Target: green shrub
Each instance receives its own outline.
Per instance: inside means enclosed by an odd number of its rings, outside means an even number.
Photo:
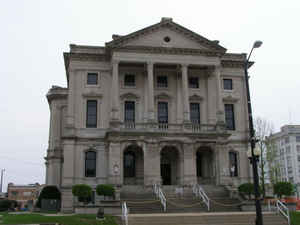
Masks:
[[[36,206],[40,208],[41,208],[41,203],[42,199],[52,199],[61,200],[61,194],[59,190],[56,186],[50,185],[49,186],[45,186],[42,190],[38,198],[38,200]]]
[[[8,211],[10,209],[14,209],[18,205],[17,201],[13,200],[3,199],[5,200],[0,200],[0,211]]]
[[[98,195],[109,196],[114,197],[115,193],[115,189],[113,185],[107,184],[99,184],[101,185],[97,185],[96,190],[96,191]]]
[[[275,183],[273,187],[274,193],[275,194],[281,198],[284,194],[284,196],[288,196],[292,195],[294,191],[292,183],[288,182],[278,182],[276,183]]]
[[[77,197],[79,202],[84,202],[86,204],[91,201],[92,193],[92,189],[89,185],[83,184],[77,184],[72,187],[72,194]]]
[[[251,183],[243,183],[245,184],[241,184],[238,188],[238,190],[240,194],[248,195],[248,198],[251,199],[251,195],[254,194],[254,185]]]

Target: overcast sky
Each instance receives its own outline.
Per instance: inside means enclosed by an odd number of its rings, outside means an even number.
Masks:
[[[39,182],[45,183],[45,175],[44,158],[47,149],[49,125],[49,107],[45,96],[51,85],[67,86],[63,60],[63,52],[68,51],[70,43],[102,46],[111,39],[112,34],[124,35],[153,24],[159,22],[162,17],[172,17],[174,21],[211,40],[220,40],[221,45],[234,53],[249,52],[254,41],[258,39],[264,41],[263,46],[253,53],[252,58],[257,63],[249,70],[251,78],[250,83],[254,115],[269,119],[274,123],[277,132],[282,125],[289,124],[300,124],[300,90],[299,68],[300,12],[300,1],[287,0],[283,1],[269,0],[231,0],[221,1],[214,0],[206,1],[196,0],[192,1],[160,0],[145,1],[141,0],[121,0],[117,1],[91,0],[72,1],[58,0],[9,0],[1,2],[0,11],[0,72],[2,86],[0,90],[0,122],[1,126],[0,135],[1,144],[0,153],[0,169],[5,168],[4,179],[4,190],[9,182],[24,184]]]

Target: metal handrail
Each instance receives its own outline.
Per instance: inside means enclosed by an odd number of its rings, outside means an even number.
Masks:
[[[201,197],[202,200],[205,204],[207,206],[207,210],[210,211],[210,201],[209,197],[208,197],[203,189],[199,184],[195,184],[193,187],[193,192],[196,196],[197,197]]]
[[[166,211],[166,204],[167,202],[165,197],[162,191],[160,186],[156,184],[153,185],[154,192],[156,196],[157,197],[159,198],[164,210],[165,213]]]
[[[122,220],[125,221],[125,225],[128,225],[128,213],[129,215],[128,209],[126,203],[127,202],[123,202],[122,207]]]
[[[276,203],[277,210],[278,214],[280,211],[281,215],[283,215],[287,220],[289,225],[290,225],[290,218],[289,209],[279,200],[277,200]]]

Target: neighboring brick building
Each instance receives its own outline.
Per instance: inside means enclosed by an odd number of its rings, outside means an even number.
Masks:
[[[10,200],[15,200],[19,203],[21,208],[24,208],[27,203],[32,204],[37,200],[39,191],[40,191],[42,187],[43,186],[38,183],[25,185],[19,185],[11,183],[9,183],[8,185],[7,192],[9,201]]]

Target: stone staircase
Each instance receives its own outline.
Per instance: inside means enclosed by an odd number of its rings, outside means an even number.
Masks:
[[[136,214],[140,213],[144,214],[149,213],[163,213],[163,209],[161,204],[155,197],[151,188],[146,189],[142,187],[131,186],[127,186],[122,189],[121,194],[121,200],[126,202],[129,209],[130,214]],[[178,213],[207,212],[207,208],[200,198],[196,198],[192,192],[192,188],[185,188],[182,196],[175,193],[175,189],[180,186],[163,186],[162,189],[167,199],[167,209],[166,213]],[[210,207],[210,212],[235,212],[240,211],[239,204],[239,200],[235,199],[230,199],[227,192],[224,187],[220,187],[212,185],[204,185],[203,187],[206,192],[211,200]]]
[[[227,213],[195,213],[173,214],[133,214],[129,215],[128,220],[128,225],[191,225],[244,225],[255,225],[255,213],[235,212]],[[277,214],[273,213],[264,213],[263,216],[264,225],[288,225],[286,220],[281,216]]]

